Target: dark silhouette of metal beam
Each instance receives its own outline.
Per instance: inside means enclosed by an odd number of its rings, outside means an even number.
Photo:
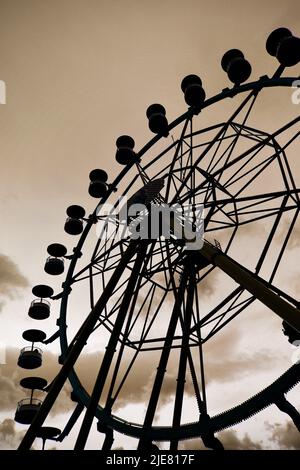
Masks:
[[[78,358],[90,335],[101,313],[104,309],[107,303],[123,273],[128,263],[136,252],[137,241],[132,241],[129,245],[120,262],[110,279],[105,290],[99,299],[94,308],[89,315],[88,319],[80,329],[80,334],[76,338],[73,347],[69,349],[67,356],[63,365],[56,377],[52,383],[48,393],[33,421],[19,446],[18,450],[28,450],[32,445],[38,431],[43,424],[62,388],[67,379],[69,374]]]
[[[186,379],[186,371],[189,349],[189,333],[193,310],[193,304],[195,288],[194,275],[195,277],[195,267],[192,263],[192,261],[189,257],[187,260],[189,272],[189,282],[187,288],[187,293],[186,306],[184,314],[184,319],[182,323],[183,331],[178,372],[173,417],[172,426],[176,427],[180,426],[181,420],[184,390]],[[170,451],[176,451],[178,447],[178,440],[172,440],[170,446]]]
[[[300,415],[296,408],[285,398],[284,394],[283,394],[274,402],[280,411],[281,411],[289,415],[299,432],[300,432]]]
[[[132,298],[132,292],[134,291],[147,250],[148,245],[147,241],[139,242],[139,246],[136,258],[126,289],[109,341],[107,346],[105,352],[94,387],[77,439],[74,449],[77,450],[83,450],[85,446],[96,411],[107,377],[113,358],[122,328],[124,324]],[[121,264],[123,261],[122,257]]]
[[[202,256],[213,264],[217,266],[239,284],[285,321],[296,330],[300,332],[300,311],[274,292],[261,281],[259,277],[249,271],[220,250],[207,242],[204,242],[203,246],[200,252]]]
[[[184,267],[179,287],[176,296],[174,305],[165,340],[158,367],[146,413],[143,426],[146,429],[151,427],[153,422],[154,417],[166,369],[176,328],[180,314],[188,277],[188,268]],[[141,451],[148,447],[149,443],[141,439],[138,448]]]

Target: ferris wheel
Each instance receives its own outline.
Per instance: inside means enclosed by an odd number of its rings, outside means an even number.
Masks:
[[[283,320],[283,332],[290,342],[300,339],[300,320],[299,301],[288,292],[287,286],[278,285],[275,278],[286,259],[287,246],[296,224],[300,208],[300,195],[290,158],[295,148],[299,150],[300,119],[297,107],[290,104],[291,116],[280,108],[280,115],[272,118],[277,128],[260,123],[261,103],[292,87],[298,77],[284,76],[285,69],[300,63],[300,40],[284,27],[271,32],[266,44],[267,52],[278,60],[279,66],[272,77],[264,76],[250,82],[251,66],[240,50],[233,49],[225,53],[221,64],[233,86],[208,99],[198,75],[189,75],[182,80],[181,87],[188,110],[169,124],[164,106],[155,103],[147,109],[149,128],[156,135],[138,152],[132,137],[124,135],[117,139],[116,160],[123,168],[113,182],[102,168],[90,172],[89,194],[98,200],[94,212],[88,217],[81,206],[74,205],[67,208],[66,233],[80,238],[71,254],[64,245],[56,243],[49,246],[45,270],[50,275],[62,275],[66,269],[62,291],[55,294],[50,286],[38,285],[33,288],[34,299],[29,310],[29,316],[38,321],[50,316],[50,301],[61,301],[57,331],[47,339],[42,330],[27,330],[22,336],[33,345],[21,351],[18,364],[25,369],[39,368],[42,362],[42,351],[33,344],[60,341],[59,372],[49,386],[41,377],[25,377],[20,385],[31,390],[31,396],[18,404],[15,420],[30,425],[18,449],[29,449],[36,437],[63,441],[83,413],[83,418],[75,444],[77,450],[84,449],[94,420],[100,433],[105,434],[103,449],[110,450],[117,432],[137,439],[137,450],[155,450],[157,442],[168,442],[173,452],[184,439],[200,438],[206,447],[218,450],[224,449],[217,432],[244,421],[272,404],[289,415],[300,432],[300,414],[284,395],[300,381],[300,364],[288,364],[280,376],[243,402],[217,414],[211,414],[209,375],[206,366],[206,348],[241,318],[246,318],[256,302]],[[74,409],[63,430],[43,425],[67,379],[71,383]],[[88,391],[81,377],[80,360],[88,345],[100,352],[92,388]],[[122,408],[129,393],[128,385],[136,382],[140,398],[136,421],[125,417]],[[153,236],[153,209],[167,218],[165,208],[176,208],[177,212],[169,221],[169,235],[162,232],[162,222]],[[165,423],[158,417],[163,391],[167,388],[171,412]],[[254,249],[245,247],[244,230],[258,236]],[[206,283],[213,284],[212,294],[206,305],[203,300]],[[46,391],[44,402],[32,397],[35,389]],[[194,238],[188,238],[183,225],[188,220]],[[187,409],[192,405],[194,420],[186,421]],[[280,224],[286,217],[289,224],[283,236]],[[147,236],[142,236],[141,227],[147,224]],[[200,232],[199,245],[192,243]]]

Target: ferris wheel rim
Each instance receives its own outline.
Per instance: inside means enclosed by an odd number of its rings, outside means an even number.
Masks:
[[[89,218],[74,250],[74,254],[67,272],[64,284],[63,289],[59,319],[59,335],[62,361],[69,346],[67,338],[66,317],[67,317],[68,303],[73,274],[78,260],[87,237],[94,223],[99,205],[104,203],[117,187],[117,186],[133,166],[135,161],[125,166],[110,186],[107,195],[102,198]],[[290,87],[298,77],[282,77],[270,78],[265,76],[255,81],[223,90],[219,93],[205,101],[201,109],[211,106],[226,98],[232,98],[242,93],[256,90],[259,92],[265,88],[284,87]],[[90,397],[81,383],[77,374],[73,369],[69,377],[69,379],[76,395],[81,395],[80,398],[85,401],[84,405],[87,406]],[[194,108],[190,108],[174,120],[169,124],[168,129],[170,131],[186,120],[190,119],[196,114]],[[143,146],[137,154],[138,160],[164,136],[156,135]],[[115,422],[122,422],[130,426],[133,424],[114,415],[110,415]],[[100,405],[98,405],[97,412],[97,417],[104,416]],[[169,433],[173,427],[166,427]],[[157,429],[154,425],[151,429]],[[117,426],[112,428],[117,430]],[[194,423],[195,426],[200,423]],[[199,433],[193,437],[199,436]],[[183,424],[180,429],[185,426]],[[184,440],[184,437],[179,438]]]
[[[246,421],[264,409],[272,405],[276,400],[274,396],[279,396],[288,392],[300,382],[300,364],[298,363],[290,367],[280,376],[263,389],[243,402],[229,409],[210,417],[210,427],[215,433],[231,427],[242,421]],[[190,422],[181,424],[176,430],[171,426],[152,426],[149,428],[144,428],[143,424],[134,423],[119,417],[114,414],[108,415],[102,407],[98,405],[96,417],[113,430],[134,438],[149,438],[154,441],[169,441],[173,439],[185,440],[200,437],[205,431],[205,425],[199,421]],[[88,405],[90,397],[80,382],[77,375],[73,370],[72,375],[75,374],[74,380],[79,381],[80,387],[80,398],[85,407]],[[249,413],[249,402],[253,406]]]

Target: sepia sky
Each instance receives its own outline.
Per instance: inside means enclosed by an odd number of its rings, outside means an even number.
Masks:
[[[298,0],[255,0],[251,2],[187,0],[0,0],[0,79],[6,82],[7,103],[0,106],[0,147],[1,169],[0,202],[1,225],[0,240],[0,342],[6,350],[6,364],[0,365],[0,449],[16,448],[25,427],[12,422],[17,401],[27,395],[18,383],[24,372],[16,367],[17,349],[25,345],[21,335],[23,330],[36,327],[27,315],[33,284],[48,283],[58,290],[62,279],[53,281],[43,271],[47,245],[53,242],[65,243],[71,251],[74,243],[63,231],[66,208],[71,204],[81,204],[89,214],[96,202],[88,195],[88,174],[92,168],[105,168],[111,181],[119,174],[120,167],[115,160],[115,139],[122,134],[133,135],[138,149],[153,136],[147,127],[146,108],[156,102],[164,104],[170,122],[186,110],[180,86],[182,78],[191,72],[200,75],[208,98],[230,85],[220,65],[221,56],[230,48],[240,48],[252,65],[252,79],[272,74],[277,66],[276,60],[265,52],[265,42],[269,32],[280,26],[287,27],[300,37],[300,5]],[[215,390],[212,394],[216,413],[246,399],[260,389],[260,384],[268,384],[290,366],[293,350],[281,333],[281,322],[258,306],[253,309],[252,320],[245,319],[244,330],[248,331],[248,339],[240,341],[241,325],[228,331],[207,353],[208,368],[214,373]],[[299,434],[274,406],[237,428],[222,432],[220,436],[225,447],[236,449],[274,448],[279,449],[300,449]],[[267,131],[276,129],[289,116],[297,117],[300,108],[291,103],[290,90],[267,95],[256,115],[256,126]],[[285,275],[278,279],[296,297],[300,286],[297,271],[300,251],[299,232],[295,232],[285,266]],[[135,383],[129,383],[120,414],[134,420],[138,405],[143,402],[143,396],[137,392]],[[49,422],[63,427],[70,404],[67,385]],[[47,347],[43,373],[50,381],[57,369],[58,344]],[[260,233],[246,233],[241,245],[241,260],[260,239]],[[95,350],[91,349],[83,358],[79,368],[88,388],[90,376],[85,376],[88,362],[96,370]],[[204,115],[203,122],[218,122],[227,110],[227,104],[223,109],[215,108]],[[292,148],[291,166],[298,185],[300,180],[299,150]],[[134,448],[134,442],[123,436],[117,436],[114,447]],[[171,412],[167,390],[160,411],[161,420]],[[99,448],[101,440],[94,430],[87,447]],[[300,407],[299,385],[289,395],[294,405]],[[55,320],[47,320],[42,327],[48,335],[55,331]],[[183,448],[199,448],[201,443],[186,441]],[[299,77],[299,65],[290,69],[288,74]],[[60,447],[71,448],[75,433]],[[146,378],[142,366],[139,375],[141,383]],[[208,290],[207,297],[214,295],[214,289]],[[57,317],[57,304],[54,308]]]

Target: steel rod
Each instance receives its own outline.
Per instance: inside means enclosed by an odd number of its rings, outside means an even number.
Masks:
[[[252,294],[275,313],[289,324],[293,328],[300,332],[300,311],[285,300],[280,297],[269,288],[256,276],[220,250],[206,242],[205,241],[200,252],[206,259],[217,266],[239,284]]]
[[[102,361],[90,400],[77,439],[74,449],[77,450],[83,450],[85,446],[90,430],[96,411],[107,377],[113,358],[122,328],[124,324],[132,298],[132,293],[135,287],[140,274],[140,270],[146,255],[148,243],[144,242],[140,242],[139,248],[132,272],[130,276],[120,308]]]
[[[150,428],[152,425],[164,377],[170,353],[174,335],[178,321],[185,291],[188,274],[186,267],[183,272],[177,293],[166,336],[158,367],[147,409],[144,421],[143,427]],[[138,450],[143,450],[145,444],[144,440],[140,440]]]
[[[32,422],[19,446],[18,450],[28,450],[32,445],[38,431],[43,424],[71,371],[82,350],[86,343],[92,330],[97,322],[100,315],[113,292],[117,283],[120,279],[128,263],[136,252],[136,242],[131,242],[123,256],[118,266],[112,275],[105,290],[99,299],[80,332],[74,345],[68,352],[67,356],[63,365],[50,387],[49,391],[38,412]]]
[[[183,331],[182,342],[181,346],[177,381],[172,426],[176,427],[180,426],[181,420],[183,400],[186,377],[186,371],[189,349],[189,333],[193,310],[193,303],[195,287],[195,283],[193,281],[194,272],[195,268],[192,264],[192,260],[190,258],[190,262],[189,271],[190,269],[189,283],[187,289],[187,293],[186,306],[184,314],[184,319],[182,323]],[[178,447],[178,440],[173,440],[170,444],[170,451],[176,451]]]

